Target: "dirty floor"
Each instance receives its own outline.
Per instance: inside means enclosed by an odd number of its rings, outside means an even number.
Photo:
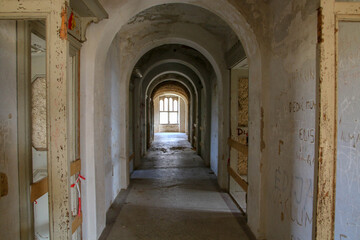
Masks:
[[[133,172],[129,189],[120,193],[108,213],[107,226],[100,239],[115,240],[206,240],[243,240],[252,239],[246,226],[244,217],[232,201],[228,194],[220,191],[216,182],[216,177],[210,169],[205,166],[202,159],[192,150],[185,134],[177,133],[161,133],[155,135],[155,140],[152,146],[139,169]]]

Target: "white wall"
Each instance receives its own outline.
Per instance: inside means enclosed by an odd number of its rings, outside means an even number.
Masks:
[[[16,21],[10,21],[0,20],[0,92],[0,172],[5,173],[8,179],[8,195],[0,198],[0,231],[2,239],[20,239],[19,212],[19,197],[18,174],[18,164],[17,131],[17,94],[16,61]]]
[[[113,201],[121,190],[120,179],[120,167],[121,169],[120,160],[120,128],[119,119],[121,114],[119,105],[120,103],[120,92],[119,94],[120,86],[119,55],[120,53],[118,41],[115,40],[112,44],[110,48],[106,63],[106,73],[104,81],[104,120],[103,124],[104,132],[104,153],[105,177],[105,210],[107,211]]]
[[[360,100],[360,72],[359,68],[360,64],[360,22],[341,22],[339,25],[339,36],[338,91],[337,142],[336,193],[335,216],[335,240],[350,239],[358,239],[360,235],[360,187],[360,112],[359,104]]]

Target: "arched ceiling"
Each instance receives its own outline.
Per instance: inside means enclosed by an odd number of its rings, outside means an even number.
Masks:
[[[176,27],[182,24],[195,25],[204,29],[216,38],[221,44],[224,51],[229,50],[238,40],[238,38],[234,32],[226,22],[213,13],[203,8],[188,4],[178,3],[173,3],[169,4],[164,4],[149,8],[139,13],[128,21],[127,25],[123,26],[120,32],[126,34],[126,38],[130,39],[136,36],[140,37],[142,33],[153,31],[174,31]],[[139,31],[137,26],[144,26],[145,24],[147,29]]]
[[[151,98],[153,99],[161,95],[169,93],[177,94],[185,96],[187,101],[189,101],[190,97],[189,98],[190,94],[184,85],[178,82],[169,80],[171,81],[166,81],[159,84],[155,87],[152,93],[152,97]]]
[[[176,44],[166,44],[168,45],[163,45],[153,49],[142,56],[142,58],[136,63],[135,69],[141,69],[142,71],[146,71],[147,67],[154,64],[154,62],[169,59],[175,60],[176,59],[180,59],[184,61],[188,61],[194,64],[194,63],[208,72],[214,70],[209,62],[201,53],[194,49],[190,47],[184,45]]]
[[[228,24],[215,14],[209,11],[204,8],[189,4],[179,3],[169,3],[151,7],[133,16],[121,29],[118,33],[118,37],[121,51],[133,59],[139,59],[134,67],[134,70],[143,73],[147,71],[149,67],[157,61],[166,61],[166,59],[172,61],[179,59],[191,64],[204,74],[198,76],[207,81],[212,80],[212,76],[217,76],[218,82],[220,78],[219,62],[225,62],[225,58],[226,52],[239,42],[238,37]],[[205,57],[200,49],[194,49],[187,44],[192,41],[197,41],[202,38],[204,44],[213,51],[218,53],[216,64],[212,57]],[[136,55],[137,50],[150,43],[154,44],[154,48],[150,49],[141,57]],[[174,42],[166,42],[161,45],[156,46],[155,42],[161,41],[161,39],[167,39]],[[173,69],[166,69],[170,71]]]
[[[213,68],[207,59],[200,53],[194,49],[186,46],[175,44],[171,44],[169,45],[165,45],[155,48],[148,52],[139,60],[135,66],[134,71],[132,78],[134,79],[139,77],[139,71],[144,78],[154,69],[163,69],[160,71],[175,71],[180,69],[175,67],[178,65],[183,65],[183,74],[191,77],[195,84],[202,86],[201,82],[196,83],[197,79],[208,79],[214,72]]]

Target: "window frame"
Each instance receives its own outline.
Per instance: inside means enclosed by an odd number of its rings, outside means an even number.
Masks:
[[[174,96],[164,95],[159,97],[159,124],[162,125],[177,125],[181,124],[179,122],[179,98],[178,96]],[[167,113],[167,123],[162,123],[161,120],[161,113]],[[170,120],[170,113],[176,113],[176,123],[171,123]],[[171,102],[173,106],[170,109],[170,102]],[[161,108],[161,103],[163,103],[163,108]],[[175,107],[174,103],[178,103],[177,104],[176,108]],[[172,101],[169,100],[172,99]],[[167,102],[166,100],[167,98]]]

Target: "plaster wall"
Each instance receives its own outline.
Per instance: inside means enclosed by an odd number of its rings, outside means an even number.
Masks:
[[[357,239],[360,234],[360,220],[358,216],[360,215],[360,192],[359,188],[360,176],[360,131],[359,127],[360,119],[360,113],[359,109],[360,95],[359,91],[360,87],[360,73],[359,69],[360,61],[360,54],[359,50],[360,42],[360,26],[359,22],[340,22],[339,27],[338,50],[339,54],[338,59],[338,89],[337,124],[337,141],[336,186],[335,219],[335,240],[348,239]]]
[[[180,110],[179,114],[180,114],[179,118],[180,123],[180,127],[179,131],[183,133],[185,133],[187,132],[186,128],[187,124],[187,113],[186,109],[188,109],[188,107],[189,106],[185,105],[185,101],[181,98],[178,99],[180,100],[179,103]]]
[[[8,195],[0,198],[0,226],[1,238],[6,239],[20,239],[19,212],[19,201],[18,170],[17,125],[17,105],[16,50],[16,21],[0,20],[0,86],[1,84],[0,93],[0,172],[3,173],[7,176],[8,186]]]
[[[115,39],[110,48],[106,63],[106,69],[104,83],[104,103],[103,110],[104,120],[103,124],[104,132],[104,143],[103,147],[104,151],[104,156],[103,156],[105,168],[105,203],[104,210],[106,212],[120,191],[121,190],[120,163],[120,135],[121,131],[119,123],[121,114],[119,106],[120,102],[120,95],[119,91],[120,87],[119,81],[120,77],[119,67],[120,63],[120,56],[119,58],[120,51],[117,39]]]
[[[129,108],[129,148],[129,152],[130,156],[135,154],[134,149],[134,128],[133,130],[134,124],[134,104],[134,99],[133,90],[130,90],[129,97],[129,104],[128,102]],[[134,170],[134,162],[135,164],[134,157],[130,162],[130,167],[129,165],[130,171],[131,174]]]
[[[266,239],[312,239],[313,219],[313,192],[314,182],[315,134],[316,123],[315,118],[317,105],[316,100],[316,64],[317,30],[317,10],[319,6],[319,1],[275,1],[270,4],[271,12],[271,19],[269,27],[269,43],[264,43],[263,60],[264,73],[263,78],[264,99],[261,111],[261,150],[264,157],[260,171],[266,174],[264,185],[265,193],[262,204],[265,210],[265,216]],[[250,75],[250,88],[251,86],[251,73]],[[249,135],[253,135],[250,130]]]

